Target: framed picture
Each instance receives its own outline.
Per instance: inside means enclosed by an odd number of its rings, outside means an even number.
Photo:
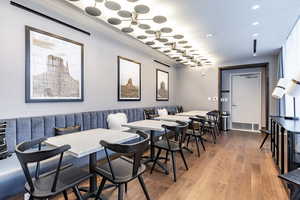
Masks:
[[[26,37],[26,68],[25,99],[26,103],[49,102],[64,102],[83,101],[84,97],[83,89],[84,57],[84,45],[80,43],[34,28],[27,26],[25,27]]]
[[[141,99],[141,63],[122,57],[119,56],[118,59],[118,101],[140,101]]]
[[[156,69],[156,100],[159,101],[168,101],[169,99],[169,73],[165,71],[158,69]]]

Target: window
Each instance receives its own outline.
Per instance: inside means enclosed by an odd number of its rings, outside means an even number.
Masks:
[[[297,73],[300,69],[300,21],[299,19],[295,26],[288,38],[285,45],[284,46],[284,77],[287,78],[293,78],[293,75]],[[286,111],[285,115],[288,116],[293,116],[295,111],[296,116],[300,117],[300,97],[296,98],[296,110],[294,111],[293,97],[286,95],[285,96],[285,111]]]

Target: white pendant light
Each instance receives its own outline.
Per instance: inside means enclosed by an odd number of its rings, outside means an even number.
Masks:
[[[287,94],[293,97],[295,97],[300,96],[300,70],[292,79],[289,83],[287,90]]]
[[[289,84],[290,80],[291,79],[281,78],[278,82],[274,90],[273,89],[272,97],[277,99],[281,99],[286,92],[286,90]]]

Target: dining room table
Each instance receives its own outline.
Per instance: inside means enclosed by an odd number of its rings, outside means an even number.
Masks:
[[[191,110],[193,111],[189,111],[175,114],[178,116],[182,116],[191,117],[200,116],[205,117],[207,116],[207,112],[208,113],[211,111],[203,110]]]
[[[190,123],[191,121],[190,117],[186,116],[176,115],[165,115],[163,116],[155,117],[154,120],[167,121],[174,122],[179,121],[183,122]]]
[[[166,130],[161,126],[163,125],[174,126],[179,125],[175,122],[170,121],[154,120],[139,120],[141,121],[129,122],[131,123],[122,124],[123,127],[127,127],[132,129],[133,130],[138,130],[150,132],[150,155],[144,162],[145,164],[152,163],[154,162],[155,158],[155,145],[154,147],[155,139],[155,133],[158,132],[162,132]],[[169,173],[167,168],[158,160],[157,159],[157,163],[160,168],[167,174]],[[166,159],[164,158],[159,158],[162,159]]]
[[[89,172],[94,174],[90,179],[89,190],[85,198],[95,197],[96,192],[97,188],[97,183],[96,179],[95,168],[97,164],[97,153],[105,148],[100,144],[100,140],[104,140],[110,143],[116,143],[120,144],[128,142],[139,138],[139,135],[132,133],[106,129],[99,128],[67,134],[48,138],[44,143],[47,145],[55,147],[59,147],[63,145],[69,145],[72,147],[66,152],[76,158],[81,158],[89,155]]]

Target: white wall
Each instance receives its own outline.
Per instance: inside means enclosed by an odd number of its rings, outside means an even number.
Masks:
[[[0,3],[0,72],[0,119],[24,116],[32,116],[65,113],[88,111],[117,108],[137,107],[159,105],[171,105],[175,104],[174,85],[176,70],[157,64],[152,61],[154,59],[163,60],[160,56],[154,57],[143,50],[149,48],[126,36],[109,29],[101,24],[97,24],[97,30],[87,27],[92,35],[88,36],[61,25],[35,15],[10,5],[8,0],[1,0]],[[27,25],[53,33],[79,42],[84,44],[85,55],[84,78],[84,102],[68,103],[25,103],[25,25]],[[132,59],[142,63],[142,100],[139,102],[117,102],[117,56],[119,55]],[[157,102],[155,93],[156,69],[157,67],[170,72],[170,102]],[[82,24],[95,23],[93,20],[87,21],[81,21],[81,24],[75,24],[74,19],[58,16],[61,19],[74,25],[83,26]],[[50,10],[46,13],[56,17],[57,14]],[[103,29],[103,33],[98,31]],[[87,16],[82,16],[82,19]]]
[[[177,104],[181,104],[186,110],[199,109],[213,110],[218,108],[218,102],[209,101],[208,97],[218,97],[218,66],[212,66],[210,67],[203,67],[202,69],[196,70],[192,68],[186,67],[179,67],[177,70],[176,93],[181,95],[176,96],[176,100]],[[231,66],[249,64],[269,62],[269,78],[270,84],[269,93],[271,93],[275,86],[277,82],[275,79],[277,70],[276,61],[276,57],[270,56],[272,57],[255,57],[251,59],[244,60],[225,63],[219,66]],[[270,114],[276,114],[276,100],[272,99],[270,94]]]

